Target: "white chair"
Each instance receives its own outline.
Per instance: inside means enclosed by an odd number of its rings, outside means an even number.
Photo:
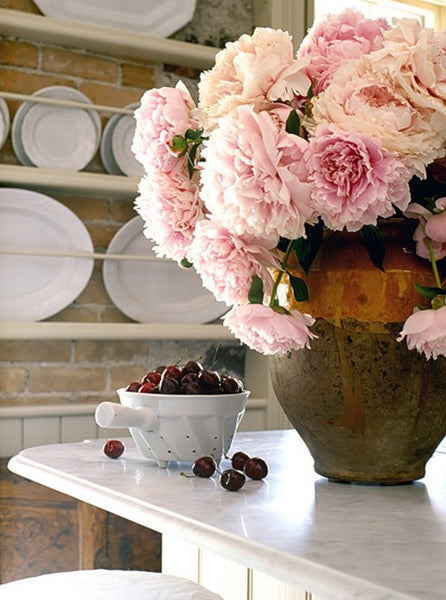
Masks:
[[[11,582],[0,585],[0,600],[28,600],[33,598],[37,600],[223,600],[220,596],[209,591],[200,585],[182,578],[157,573],[140,571],[107,570],[99,569],[57,573],[37,576]]]

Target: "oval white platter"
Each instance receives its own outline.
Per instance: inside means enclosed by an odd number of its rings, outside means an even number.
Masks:
[[[61,203],[46,195],[29,190],[14,188],[0,188],[0,250],[13,251],[28,251],[30,254],[20,255],[0,253],[0,319],[6,321],[38,321],[49,317],[64,309],[82,292],[90,278],[93,268],[93,258],[84,258],[56,256],[39,256],[38,251],[93,253],[92,240],[84,224],[75,214]]]

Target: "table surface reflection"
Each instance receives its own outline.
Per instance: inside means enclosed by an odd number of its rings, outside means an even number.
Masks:
[[[398,486],[353,485],[331,482],[313,472],[313,460],[295,430],[238,433],[232,448],[265,458],[269,465],[269,476],[263,481],[248,481],[242,490],[233,493],[225,491],[219,484],[218,476],[208,479],[182,477],[181,471],[190,470],[190,465],[171,462],[166,470],[141,456],[130,439],[126,439],[126,451],[120,459],[112,460],[102,454],[102,440],[42,446],[26,449],[10,460],[10,470],[27,478],[155,530],[181,537],[248,567],[258,569],[317,594],[322,598],[345,600],[349,598],[373,600],[403,599],[444,600],[446,595],[446,451],[441,448],[428,463],[426,477],[414,484]],[[221,467],[230,466],[225,459]]]

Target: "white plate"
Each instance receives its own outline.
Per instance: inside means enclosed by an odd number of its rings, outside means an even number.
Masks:
[[[82,169],[90,162],[99,146],[101,129],[99,116],[96,111],[37,103],[33,103],[24,111],[20,121],[20,135],[24,153],[33,164],[38,167],[63,169],[77,171]],[[34,95],[88,103],[92,103],[85,95],[70,87],[60,86],[53,86],[39,91]]]
[[[39,9],[46,16],[129,31],[157,37],[167,37],[179,29],[193,18],[196,0],[125,0],[64,0],[34,0]]]
[[[136,121],[131,115],[122,115],[114,126],[111,137],[112,153],[118,167],[125,175],[133,177],[141,178],[144,172],[143,167],[139,161],[135,157],[131,149],[136,126]],[[139,105],[133,105],[126,108],[135,108]]]
[[[69,305],[81,292],[89,280],[93,269],[93,258],[48,257],[27,255],[10,255],[0,253],[0,319],[16,321],[37,321],[54,315]],[[28,190],[12,188],[0,188],[0,247],[4,249],[21,250],[33,250],[63,252],[93,252],[93,246],[89,233],[80,219],[69,209],[49,196]]]
[[[102,162],[107,172],[111,174],[124,175],[140,178],[143,176],[144,170],[141,164],[136,159],[131,149],[136,123],[132,115],[116,114],[109,119],[104,128],[101,140],[100,153]],[[133,103],[126,106],[127,109],[135,110],[139,105],[139,103]]]
[[[10,123],[10,119],[8,106],[4,99],[0,97],[0,147],[1,149],[8,135],[9,131]]]
[[[107,121],[102,134],[100,146],[100,154],[102,163],[105,169],[109,174],[118,175],[125,175],[123,173],[117,164],[111,148],[111,138],[115,125],[122,115],[118,114],[115,114]]]
[[[139,322],[184,323],[203,323],[211,321],[222,315],[227,309],[226,304],[216,301],[213,295],[202,286],[201,279],[193,269],[182,269],[173,261],[157,260],[159,261],[105,260],[103,267],[104,284],[110,297],[119,310],[132,319]],[[152,243],[143,235],[143,221],[139,215],[121,228],[113,238],[107,250],[108,253],[155,256],[152,250]]]

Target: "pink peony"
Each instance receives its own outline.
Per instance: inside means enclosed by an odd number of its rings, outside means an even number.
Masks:
[[[313,117],[315,125],[326,124],[333,124],[347,131],[354,131],[366,134],[379,142],[384,149],[400,157],[413,174],[425,178],[426,166],[443,153],[444,137],[432,121],[432,112],[416,110],[407,98],[382,75],[373,72],[369,64],[368,57],[354,61],[349,61],[340,67],[327,88],[313,102]],[[313,128],[311,119],[308,124],[309,128]]]
[[[313,216],[309,203],[309,186],[300,180],[297,173],[299,163],[308,143],[298,136],[289,134],[277,127],[273,118],[267,112],[255,113],[251,107],[239,107],[236,119],[228,117],[221,120],[220,127],[213,132],[203,152],[206,163],[201,174],[202,184],[201,195],[208,209],[231,231],[237,235],[249,235],[259,238],[266,236],[282,236],[292,239],[305,235],[304,224]]]
[[[439,356],[446,356],[446,305],[438,309],[417,310],[407,319],[399,336],[398,341],[406,340],[409,350],[415,349],[420,353],[424,353],[427,359],[433,358],[435,359]]]
[[[305,72],[313,83],[315,96],[326,89],[335,73],[344,60],[358,58],[373,51],[381,46],[383,31],[389,27],[388,23],[383,19],[372,20],[364,18],[363,14],[353,9],[347,9],[339,15],[327,15],[325,19],[319,21],[312,27],[300,46],[297,56],[301,58],[310,57],[311,61]]]
[[[434,216],[440,217],[446,213],[441,213],[437,215],[433,215],[429,210],[417,203],[411,203],[403,214],[409,218],[417,218],[420,222],[413,235],[413,239],[416,243],[416,254],[425,259],[430,260],[430,252],[428,244],[428,237],[431,241],[434,259],[440,260],[446,257],[446,225],[444,225],[444,217],[437,221],[436,219],[431,226],[431,231],[427,226]],[[441,198],[436,201],[437,210],[442,210],[445,206],[446,198]]]
[[[184,136],[187,129],[198,129],[198,123],[192,116],[196,106],[184,84],[180,81],[175,88],[165,87],[158,89],[152,89],[144,93],[140,106],[135,112],[136,127],[132,145],[132,150],[136,158],[144,167],[148,174],[155,170],[169,173],[175,169],[183,168],[186,157],[179,158],[172,148],[172,140],[174,136],[179,135]]]
[[[282,354],[290,350],[298,350],[305,347],[310,349],[310,340],[316,337],[308,328],[316,321],[309,315],[292,309],[291,314],[285,314],[274,311],[271,307],[259,304],[245,304],[233,307],[226,315],[223,322],[232,332],[235,336],[252,349],[264,354]]]
[[[428,114],[433,125],[444,138],[446,137],[446,36],[444,32],[435,33],[433,29],[423,28],[416,19],[396,19],[394,25],[390,31],[384,33],[384,46],[369,56],[370,63],[375,71],[384,75],[392,82],[416,109]]]
[[[184,172],[167,174],[160,172],[155,172],[140,180],[139,195],[135,201],[135,209],[143,219],[145,223],[144,232],[147,238],[152,239],[158,245],[153,248],[157,255],[180,261],[186,256],[192,243],[196,222],[203,218],[202,204],[198,197],[198,190],[196,184],[188,178],[188,174]]]
[[[425,228],[426,235],[433,241],[439,243],[446,245],[446,198],[440,198],[435,201],[436,210],[427,221]]]
[[[228,305],[239,304],[247,301],[248,295],[252,282],[252,278],[255,274],[263,280],[265,293],[270,294],[273,286],[273,278],[267,267],[279,267],[277,262],[267,247],[233,235],[224,227],[217,222],[209,219],[204,219],[197,223],[194,240],[190,249],[189,258],[202,279],[203,285],[213,293],[217,300],[224,302]]]
[[[229,43],[216,55],[216,64],[212,70],[202,73],[199,86],[200,98],[200,107],[204,124],[208,132],[216,126],[220,118],[230,113],[240,105],[253,104],[257,110],[263,109],[266,104],[276,100],[289,101],[297,94],[306,95],[310,82],[301,70],[307,61],[299,61],[294,58],[292,39],[288,33],[267,28],[256,28],[252,36],[246,34],[241,36],[238,41]]]
[[[311,187],[311,206],[323,219],[327,227],[334,230],[341,230],[345,227],[348,231],[358,231],[364,225],[375,225],[378,217],[388,217],[395,213],[393,205],[404,211],[408,205],[410,200],[408,181],[411,176],[402,162],[384,150],[372,139],[366,135],[343,131],[336,127],[322,125],[316,129],[304,156],[304,160],[307,173],[306,178]]]

